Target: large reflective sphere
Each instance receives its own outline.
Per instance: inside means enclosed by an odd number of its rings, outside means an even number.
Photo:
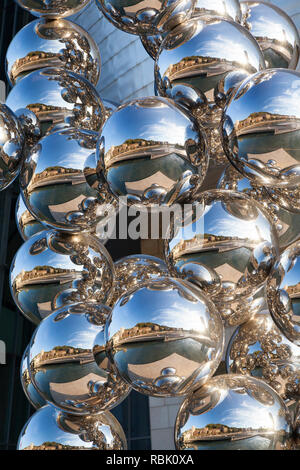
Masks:
[[[113,306],[116,301],[123,295],[124,295],[130,290],[137,287],[143,283],[146,283],[156,278],[164,276],[168,276],[168,268],[164,261],[159,258],[149,255],[140,254],[136,255],[131,255],[120,259],[114,263],[115,271],[115,277],[114,284],[109,299],[109,304]]]
[[[26,397],[32,406],[36,409],[40,408],[45,405],[46,405],[46,401],[41,396],[33,385],[30,376],[28,366],[28,358],[29,344],[24,352],[21,362],[20,371],[20,379],[23,390]]]
[[[21,193],[17,200],[15,213],[16,217],[16,224],[20,235],[24,241],[43,230],[45,230],[45,226],[41,223],[34,217],[32,215],[28,210],[24,203]]]
[[[300,184],[300,72],[283,69],[271,69],[256,74],[243,82],[237,91],[233,95],[224,111],[223,122],[223,141],[224,149],[231,163],[245,176],[258,185],[273,187],[289,188]]]
[[[36,412],[28,421],[20,434],[17,446],[17,450],[119,450],[127,450],[127,441],[123,430],[120,424],[114,416],[109,412],[101,413],[97,415],[81,417],[64,413],[51,405],[47,405]]]
[[[229,20],[212,17],[207,19],[200,17],[195,17],[171,31],[164,40],[156,57],[155,68],[155,79],[158,93],[163,96],[167,94],[170,87],[177,85],[191,85],[205,94],[209,102],[214,102],[214,89],[229,73],[233,74],[231,84],[226,94],[230,94],[231,90],[240,82],[241,78],[257,72],[265,68],[264,58],[257,43],[248,31],[240,25]]]
[[[86,415],[98,413],[112,408],[120,403],[129,394],[129,388],[127,384],[113,373],[110,374],[107,358],[101,369],[96,364],[93,354],[93,347],[96,336],[103,333],[105,322],[110,312],[110,308],[99,303],[85,302],[66,306],[57,310],[42,321],[36,330],[31,340],[29,348],[28,361],[31,380],[39,393],[46,401],[51,403],[63,410],[72,413]]]
[[[86,31],[76,24],[62,19],[52,20],[48,18],[43,18],[32,21],[21,29],[12,40],[6,54],[6,66],[7,74],[11,84],[14,85],[17,81],[30,72],[47,67],[62,67],[83,76],[93,84],[96,85],[98,81],[100,72],[100,56],[98,48],[95,42]]]
[[[28,319],[37,324],[54,310],[67,303],[72,303],[87,300],[94,300],[105,303],[113,283],[114,267],[109,254],[102,244],[93,236],[86,233],[73,235],[52,230],[46,230],[33,236],[22,245],[16,254],[11,266],[10,277],[10,284],[13,297],[16,304],[21,311]]]
[[[214,377],[205,385],[187,398],[183,403],[178,413],[175,426],[175,441],[177,450],[289,450],[292,445],[291,441],[292,433],[291,418],[283,401],[272,388],[261,380],[246,376],[230,374]]]
[[[288,404],[300,399],[300,348],[291,342],[282,334],[273,321],[267,310],[256,315],[237,329],[233,335],[228,346],[226,357],[226,365],[228,373],[236,373],[250,375],[261,378],[267,382]]]
[[[133,2],[129,0],[125,0],[121,2],[117,2],[113,0],[96,0],[96,4],[107,19],[116,27],[128,33],[137,34],[154,34],[160,31],[167,31],[189,18],[194,10],[196,0],[176,0],[167,2],[162,0],[158,0],[154,2],[150,0],[137,0]]]
[[[263,52],[267,68],[285,68],[296,69],[300,54],[300,38],[296,27],[291,18],[282,10],[276,6],[266,2],[256,1],[242,1],[241,4],[245,25],[258,42]]]
[[[120,374],[135,390],[146,395],[162,397],[185,395],[205,383],[214,373],[220,362],[223,348],[224,336],[222,321],[213,303],[204,296],[201,291],[188,282],[166,277],[151,281],[145,285],[131,290],[116,303],[106,325],[105,335],[107,343],[107,354]]]
[[[191,174],[198,174],[201,182],[206,174],[208,162],[208,156],[205,136],[197,123],[169,99],[156,97],[150,97],[130,101],[121,106],[108,118],[103,127],[97,150],[98,166],[100,172],[103,168],[105,177],[112,192],[117,196],[128,196],[128,203],[141,203],[145,205],[153,203],[163,203],[177,184]]]
[[[284,251],[274,266],[267,283],[267,299],[270,312],[276,324],[283,334],[291,341],[300,347],[300,318],[299,314],[300,300],[300,243],[296,242]]]
[[[252,199],[240,193],[224,190],[211,190],[199,194],[195,201],[179,220],[174,220],[170,230],[174,235],[165,242],[165,257],[171,273],[184,278],[196,284],[208,294],[214,302],[231,302],[255,294],[258,288],[263,285],[269,275],[278,254],[278,238],[275,228],[262,206]]]
[[[20,168],[24,154],[25,146],[25,136],[21,125],[16,115],[5,105],[0,103],[0,191],[9,186],[19,174]]]
[[[76,13],[86,6],[91,0],[14,0],[17,4],[29,12],[33,15],[38,17],[43,16],[50,18],[59,18],[72,15]]]
[[[70,71],[61,68],[48,67],[32,72],[26,76],[16,84],[10,92],[7,98],[6,103],[14,112],[21,108],[27,108],[36,114],[43,127],[43,134],[56,125],[60,123],[65,123],[72,127],[88,129],[89,130],[99,131],[104,120],[105,111],[100,98],[95,88],[84,78]]]
[[[95,189],[90,186],[96,147],[98,135],[96,132],[73,128],[66,128],[47,135],[32,148],[23,165],[20,180],[21,191],[25,202],[32,215],[45,224],[56,229],[69,231],[92,230],[106,217],[107,208],[114,198],[107,192],[105,197],[99,196],[99,188]]]

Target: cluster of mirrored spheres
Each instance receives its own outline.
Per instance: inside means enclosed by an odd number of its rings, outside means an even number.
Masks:
[[[213,0],[180,0],[162,2],[95,0],[100,12],[117,28],[138,36],[153,61],[156,94],[124,103],[119,107],[100,97],[96,89],[101,70],[100,53],[93,38],[79,26],[65,18],[85,7],[90,0],[16,0],[19,5],[38,17],[18,32],[8,49],[6,59],[7,76],[12,88],[5,103],[0,105],[0,190],[4,190],[19,176],[20,194],[16,209],[16,223],[24,242],[13,260],[10,272],[11,293],[18,308],[37,327],[22,359],[21,380],[25,395],[36,410],[22,430],[18,443],[18,450],[67,449],[127,450],[127,441],[120,424],[110,412],[134,390],[151,397],[183,397],[175,425],[175,445],[178,450],[259,449],[286,450],[299,448],[300,349],[300,73],[295,71],[300,55],[300,38],[293,22],[281,9],[263,1]],[[141,253],[114,262],[104,245],[109,237],[103,229],[125,204],[146,212],[155,208],[174,211],[163,237],[163,259]]]

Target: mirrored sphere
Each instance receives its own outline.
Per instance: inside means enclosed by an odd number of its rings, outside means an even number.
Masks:
[[[192,174],[198,174],[202,182],[206,173],[208,161],[208,156],[205,136],[196,121],[167,98],[150,97],[130,101],[119,107],[107,120],[103,126],[97,148],[98,170],[102,170],[112,193],[117,197],[128,196],[128,203],[140,203],[146,205],[154,203],[163,203],[177,183]]]
[[[295,222],[299,216],[300,210],[300,183],[296,186],[292,187],[289,186],[286,188],[267,187],[266,190],[269,196],[270,196],[274,203],[278,205],[283,210],[291,212],[293,214],[290,214]]]
[[[112,100],[108,100],[105,98],[101,100],[105,109],[105,115],[106,119],[118,108],[119,104],[116,103],[111,101]]]
[[[287,409],[281,398],[271,387],[261,380],[246,376],[230,374],[214,377],[201,388],[186,398],[178,412],[175,427],[175,442],[177,450],[290,450],[292,434],[291,418]]]
[[[24,153],[25,136],[21,125],[17,117],[8,106],[0,103],[0,191],[8,187],[14,180],[18,176]]]
[[[25,241],[32,236],[44,230],[45,230],[45,226],[36,219],[32,215],[28,210],[24,203],[24,202],[22,197],[20,193],[17,200],[15,213],[16,217],[16,224],[20,235],[24,241]]]
[[[94,341],[97,335],[103,333],[105,322],[110,312],[110,308],[95,302],[85,302],[65,306],[55,311],[42,321],[34,333],[29,346],[28,362],[31,380],[39,394],[48,402],[67,412],[83,415],[93,414],[108,410],[119,404],[129,394],[129,387],[122,379],[109,372],[110,366],[106,357],[102,360],[104,366],[100,369],[94,359],[93,352]]]
[[[274,226],[261,205],[251,198],[243,194],[225,190],[210,190],[199,194],[194,202],[184,212],[183,216],[173,220],[170,231],[171,237],[165,241],[165,258],[172,275],[182,277],[196,284],[216,302],[232,302],[247,296],[252,296],[268,277],[278,254],[278,237]]]
[[[28,319],[37,324],[55,309],[60,307],[67,303],[72,303],[87,300],[95,300],[101,303],[105,303],[113,283],[114,267],[110,255],[98,239],[88,233],[74,234],[46,230],[33,236],[22,245],[17,252],[12,263],[10,273],[10,283],[13,299],[20,310]]]
[[[66,128],[47,135],[38,142],[30,151],[24,162],[20,178],[20,185],[23,198],[27,207],[35,218],[52,228],[76,232],[83,230],[92,230],[106,217],[109,206],[113,201],[113,196],[107,192],[104,196],[105,188],[103,184],[101,197],[99,193],[99,182],[95,190],[90,184],[95,171],[95,153],[98,133],[82,129]]]
[[[42,131],[40,122],[36,115],[31,111],[26,108],[23,109],[21,108],[17,110],[16,109],[15,114],[17,117],[24,134],[25,139],[25,143],[24,154],[26,155],[32,146],[38,142],[42,135]]]
[[[300,103],[299,99],[300,87],[300,73],[291,70],[281,69],[271,69],[258,73],[243,82],[237,91],[233,95],[224,111],[222,126],[223,130],[223,146],[229,160],[242,174],[258,185],[270,187],[290,188],[300,184]]]
[[[214,89],[229,73],[238,72],[236,79],[232,79],[230,89],[226,91],[228,96],[241,80],[241,78],[257,72],[265,68],[265,64],[263,56],[256,41],[246,29],[237,23],[224,19],[213,17],[207,19],[202,17],[196,17],[172,30],[165,38],[156,57],[155,66],[155,81],[159,95],[165,96],[169,88],[175,85],[192,85],[195,89],[203,92],[210,103],[214,103]]]
[[[12,85],[29,73],[35,70],[47,67],[62,67],[83,76],[95,86],[98,81],[100,73],[100,54],[97,45],[90,35],[78,25],[67,20],[57,19],[41,18],[33,21],[24,26],[14,37],[10,44],[6,54],[6,67],[7,75]]]
[[[160,31],[167,31],[191,17],[195,7],[195,0],[181,0],[167,1],[159,0],[155,2],[148,0],[138,0],[134,2],[127,0],[121,2],[117,2],[112,0],[96,0],[96,4],[105,17],[116,27],[128,33],[137,34],[157,33]]]
[[[16,84],[10,92],[7,98],[6,103],[14,112],[21,108],[26,108],[35,113],[42,126],[43,135],[53,127],[60,123],[64,123],[72,127],[88,129],[89,130],[99,131],[104,120],[105,111],[100,98],[95,88],[83,77],[62,68],[46,67],[46,68],[32,72],[26,76]]]
[[[205,383],[218,367],[221,360],[224,341],[224,331],[222,321],[213,303],[203,295],[201,291],[186,281],[167,277],[150,281],[144,285],[131,290],[117,301],[107,322],[105,332],[107,353],[109,357],[121,376],[137,391],[147,395],[160,397],[185,395]]]
[[[29,372],[28,367],[28,358],[29,344],[24,352],[21,362],[20,371],[20,379],[23,390],[26,397],[32,406],[36,409],[38,409],[45,405],[46,405],[46,401],[41,396],[33,385]]]
[[[241,7],[243,14],[244,24],[259,43],[260,47],[263,52],[267,68],[285,68],[296,69],[300,54],[300,38],[296,26],[290,17],[282,10],[276,6],[269,3],[254,0],[256,1],[241,1]]]
[[[234,373],[250,375],[265,380],[288,404],[300,399],[300,348],[288,340],[280,331],[276,326],[268,311],[265,311],[257,314],[247,322],[237,328],[230,341],[226,354],[226,365],[228,373]]]
[[[123,430],[120,424],[114,416],[109,412],[101,413],[94,416],[79,416],[67,414],[50,405],[46,405],[36,412],[28,421],[20,434],[17,446],[17,450],[127,450],[127,441]]]
[[[78,12],[88,4],[91,0],[14,0],[18,5],[23,8],[29,12],[33,15],[38,17],[45,16],[49,18],[61,18],[66,16],[70,16]]]
[[[275,264],[268,280],[267,287],[267,300],[269,309],[273,319],[280,330],[288,339],[300,347],[300,318],[299,314],[300,300],[300,243],[296,242],[286,249]]]
[[[109,297],[109,305],[113,306],[119,298],[133,288],[135,288],[142,284],[150,281],[159,277],[168,276],[168,269],[164,261],[159,258],[153,256],[142,254],[125,256],[114,263],[115,271],[115,277],[114,284]]]

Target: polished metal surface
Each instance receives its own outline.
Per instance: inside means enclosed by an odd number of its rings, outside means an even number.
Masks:
[[[27,108],[36,114],[41,123],[43,131],[43,135],[53,127],[60,123],[65,123],[71,127],[82,128],[89,130],[99,131],[104,121],[105,110],[96,89],[84,78],[70,71],[61,68],[48,67],[32,72],[26,76],[16,84],[10,92],[7,98],[6,103],[14,112],[21,108]]]
[[[254,0],[256,1],[241,1],[241,7],[243,15],[244,24],[259,43],[260,47],[263,52],[267,68],[285,68],[296,69],[300,55],[300,41],[299,34],[295,25],[291,18],[283,10],[272,4]]]
[[[26,155],[33,145],[36,144],[42,135],[41,123],[37,117],[33,112],[26,108],[21,108],[17,110],[16,109],[15,114],[17,117],[24,134],[25,140],[24,155]]]
[[[116,103],[111,101],[104,98],[103,100],[102,98],[102,102],[105,109],[105,115],[106,119],[118,108],[119,104]]]
[[[176,0],[167,2],[162,0],[152,1],[154,0],[137,0],[133,2],[129,0],[123,0],[119,2],[112,0],[96,0],[96,4],[105,17],[116,27],[128,33],[137,34],[157,33],[160,31],[168,31],[191,17],[195,7],[195,0]]]
[[[127,384],[112,371],[104,350],[104,331],[105,322],[111,311],[109,307],[95,302],[85,302],[65,306],[55,311],[42,321],[34,333],[29,346],[28,365],[31,380],[38,393],[48,402],[67,412],[82,415],[94,414],[108,410],[118,405],[128,394],[130,390]],[[102,351],[98,348],[97,352],[99,357],[103,355],[100,368],[95,361],[93,353],[93,344],[97,335],[98,341],[102,334]]]
[[[130,290],[159,277],[168,276],[168,268],[164,261],[159,258],[153,256],[142,254],[138,254],[136,255],[131,255],[120,259],[114,263],[115,271],[115,275],[114,284],[108,299],[108,304],[113,306],[119,298]]]
[[[127,441],[123,430],[120,424],[114,416],[109,412],[102,413],[94,416],[81,417],[64,413],[50,405],[46,405],[36,412],[27,422],[20,434],[17,446],[17,450],[51,450],[55,451],[60,450],[127,450]]]
[[[43,16],[50,18],[61,18],[66,16],[70,16],[78,12],[88,4],[91,0],[14,0],[18,5],[33,15],[38,17]]]
[[[144,205],[149,205],[153,203],[163,203],[177,184],[192,174],[197,174],[202,182],[206,173],[208,162],[208,154],[205,135],[197,123],[188,114],[169,99],[157,97],[149,97],[130,101],[119,107],[107,120],[103,126],[97,148],[98,171],[104,171],[104,175],[112,192],[116,196],[128,196],[128,203],[140,203]]]
[[[28,365],[28,356],[29,344],[24,352],[21,362],[20,371],[20,379],[23,390],[25,395],[27,399],[30,403],[33,408],[38,409],[47,404],[46,402],[37,391],[35,387],[33,386],[32,381],[29,374]]]
[[[8,187],[15,179],[18,176],[24,153],[25,143],[25,136],[20,122],[17,117],[8,106],[0,103],[0,191]]]
[[[178,413],[175,426],[175,441],[177,450],[288,450],[292,448],[292,427],[291,418],[285,404],[279,396],[271,387],[261,380],[251,377],[231,374],[214,377],[208,383],[185,399]]]
[[[300,73],[291,70],[281,69],[271,69],[258,73],[243,82],[225,108],[222,121],[224,150],[232,164],[245,176],[258,185],[270,187],[291,188],[300,184]]]
[[[20,178],[21,191],[25,204],[35,218],[51,228],[76,232],[83,230],[95,230],[99,224],[106,223],[109,212],[113,210],[113,197],[106,189],[106,185],[96,181],[95,155],[98,133],[82,129],[66,128],[47,135],[39,141],[37,145],[32,148],[24,162]],[[94,183],[95,188],[90,186]]]
[[[259,287],[263,285],[269,275],[278,255],[278,237],[274,226],[262,206],[253,199],[243,194],[232,191],[222,190],[211,190],[200,193],[189,209],[178,220],[174,219],[171,229],[171,237],[165,240],[164,256],[172,275],[182,277],[198,285],[215,302],[230,303],[242,298],[254,295]]]
[[[113,283],[114,267],[110,255],[98,239],[87,233],[76,234],[76,235],[49,230],[45,230],[33,236],[22,245],[17,252],[12,263],[10,273],[10,285],[14,301],[23,314],[36,325],[54,310],[66,304],[88,300],[94,300],[101,303],[105,303]]]
[[[229,343],[226,354],[226,367],[228,373],[234,373],[250,375],[264,380],[285,400],[288,405],[300,399],[300,348],[288,340],[280,331],[276,326],[267,309],[265,311],[257,314],[247,322],[237,328],[232,337]]]
[[[166,277],[151,281],[143,286],[131,290],[116,303],[106,324],[105,334],[107,354],[114,366],[122,377],[137,391],[144,394],[158,397],[179,396],[185,395],[205,383],[218,367],[221,359],[224,341],[224,331],[221,318],[212,302],[202,294],[200,290],[191,284],[182,280]]]
[[[275,204],[277,204],[280,208],[286,212],[289,212],[295,222],[299,216],[300,210],[300,186],[298,183],[296,186],[284,188],[269,187],[265,188],[268,194],[271,198]]]
[[[231,82],[231,87],[227,92],[228,96],[241,80],[241,75],[244,77],[265,69],[265,64],[263,56],[256,41],[246,29],[237,23],[225,19],[213,17],[209,18],[201,17],[196,17],[182,24],[170,32],[163,41],[155,60],[155,81],[159,95],[165,96],[169,88],[175,85],[187,84],[204,93],[210,103],[214,103],[214,88],[230,73],[234,73]]]
[[[6,67],[7,75],[12,85],[32,71],[49,67],[61,67],[83,76],[95,86],[98,81],[100,73],[100,54],[97,45],[94,40],[86,31],[76,24],[64,19],[57,19],[41,18],[33,21],[24,26],[14,37],[9,46],[6,55]]]
[[[17,200],[15,213],[16,217],[16,224],[20,235],[24,241],[25,241],[32,236],[44,230],[45,230],[45,226],[36,219],[32,215],[28,210],[24,203],[24,202],[22,197],[20,193]]]
[[[300,298],[300,243],[296,242],[285,250],[275,264],[268,280],[267,287],[267,296],[268,306],[273,319],[280,330],[288,339],[300,347],[300,318],[299,314]]]

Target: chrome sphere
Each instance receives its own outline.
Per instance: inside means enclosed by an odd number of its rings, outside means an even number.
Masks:
[[[223,134],[223,145],[227,156],[232,164],[245,176],[259,186],[290,188],[300,184],[300,72],[283,69],[270,69],[263,72],[259,72],[243,82],[231,99],[225,109],[222,122]]]
[[[273,319],[280,330],[287,338],[298,346],[300,346],[300,320],[299,316],[300,294],[300,243],[296,242],[286,249],[275,264],[268,280],[267,287],[267,300],[269,309]]]
[[[95,171],[95,153],[98,133],[86,130],[73,128],[66,128],[47,135],[39,141],[37,145],[32,148],[24,162],[20,178],[20,185],[23,198],[27,207],[35,218],[51,228],[76,232],[83,230],[92,230],[106,218],[109,205],[113,202],[113,197],[107,191],[105,197],[99,195],[99,182],[96,190],[90,186],[92,175]],[[105,192],[105,185],[102,185],[102,192]]]
[[[29,344],[24,352],[21,362],[20,371],[20,379],[23,390],[25,395],[27,399],[30,403],[32,407],[36,409],[40,408],[45,405],[46,405],[46,401],[41,396],[33,385],[30,376],[28,368],[28,358]]]
[[[17,110],[16,109],[15,114],[17,117],[21,127],[24,133],[25,139],[25,145],[24,152],[26,155],[33,145],[35,145],[40,139],[42,135],[42,131],[40,122],[36,115],[33,112],[26,108],[24,109],[21,108]]]
[[[165,241],[165,258],[172,275],[182,277],[196,284],[208,294],[214,302],[229,303],[254,294],[259,287],[263,285],[268,277],[278,255],[278,237],[274,226],[261,205],[251,198],[240,193],[224,190],[211,190],[199,194],[195,201],[184,213],[182,218],[174,219],[172,223],[170,233],[175,235]]]
[[[285,404],[277,393],[268,385],[261,380],[246,376],[230,374],[214,377],[208,383],[185,399],[178,413],[175,426],[175,442],[177,450],[289,450],[292,446],[292,429],[291,418]]]
[[[96,0],[96,4],[105,17],[116,27],[128,33],[141,35],[149,33],[154,34],[160,31],[167,31],[179,24],[190,18],[195,8],[195,0],[175,0],[171,2],[166,2],[162,0],[155,2],[148,0],[138,0],[134,2],[127,0],[118,3],[112,0]]]
[[[101,303],[105,303],[113,283],[114,269],[110,255],[98,239],[88,233],[74,234],[46,230],[33,236],[20,247],[13,260],[10,273],[10,283],[13,299],[20,310],[28,319],[37,324],[54,310],[66,304],[88,300],[94,300]]]
[[[17,117],[8,106],[0,103],[0,191],[8,187],[15,179],[19,173],[24,153],[25,143],[25,136],[20,122]]]
[[[267,187],[266,191],[276,205],[277,204],[283,210],[287,211],[292,212],[291,216],[295,224],[295,222],[299,216],[300,210],[300,185],[298,184],[292,187],[290,185],[286,188]],[[299,232],[296,226],[295,229]]]
[[[213,17],[207,19],[200,17],[196,17],[170,31],[163,41],[156,57],[155,66],[155,80],[158,92],[162,96],[167,95],[170,88],[175,85],[192,85],[195,89],[203,92],[211,104],[215,102],[214,90],[229,73],[232,78],[226,90],[226,99],[242,79],[265,68],[265,64],[263,56],[256,41],[246,29],[237,23],[224,19]],[[222,98],[218,96],[218,102],[222,102]]]
[[[205,383],[218,367],[221,360],[224,341],[224,331],[222,321],[213,303],[190,283],[177,279],[162,277],[130,291],[118,300],[113,309],[111,315],[107,320],[105,332],[107,355],[120,374],[136,391],[147,395],[160,397],[177,396],[185,395]]]
[[[269,3],[254,0],[256,1],[242,1],[241,6],[244,20],[244,24],[255,38],[259,44],[264,56],[267,68],[285,68],[296,69],[300,55],[300,38],[296,26],[290,17],[282,10],[276,6]]]
[[[10,81],[11,85],[13,85],[24,76],[33,71],[47,67],[62,67],[83,76],[95,86],[98,81],[100,73],[100,54],[96,43],[86,31],[76,24],[68,20],[58,19],[41,18],[33,21],[24,26],[14,37],[10,44],[6,54],[6,65],[7,75]]]
[[[109,305],[113,306],[120,297],[124,295],[130,290],[159,277],[163,277],[168,276],[168,269],[164,261],[159,258],[153,256],[141,254],[131,255],[120,259],[114,263],[115,271],[115,277],[114,284],[109,297]]]
[[[140,203],[144,205],[155,203],[164,203],[170,193],[179,182],[192,174],[198,174],[202,182],[206,173],[208,161],[208,156],[205,136],[197,123],[169,99],[157,97],[149,97],[130,101],[119,107],[107,120],[102,129],[97,149],[97,156],[99,173],[103,168],[104,175],[113,194],[118,197],[123,196],[128,196],[128,203]]]
[[[105,115],[106,119],[118,108],[119,104],[116,103],[111,101],[104,98],[103,100],[102,98],[102,102],[105,109]]]
[[[256,315],[238,328],[233,335],[229,343],[226,354],[226,365],[228,373],[234,373],[250,375],[265,380],[288,404],[300,399],[300,348],[293,344],[282,334],[273,321],[267,310]]]
[[[83,128],[89,130],[99,131],[104,121],[105,110],[96,89],[84,78],[75,73],[62,68],[46,67],[46,68],[32,72],[26,76],[16,84],[10,92],[7,98],[6,103],[14,112],[21,108],[26,108],[35,113],[43,128],[43,134],[56,125],[60,123],[64,123],[72,127]]]
[[[22,197],[20,193],[17,200],[15,212],[16,218],[16,224],[20,235],[24,241],[25,241],[32,236],[44,230],[45,230],[45,226],[36,219],[32,215],[28,210],[24,203],[24,202]]]
[[[91,0],[25,0],[15,0],[18,5],[33,15],[38,17],[45,16],[49,18],[61,18],[66,16],[70,16],[78,12],[86,6]]]
[[[85,302],[65,306],[55,311],[42,321],[34,333],[30,343],[28,357],[28,365],[31,381],[38,392],[46,401],[67,412],[82,415],[89,415],[108,410],[118,405],[128,394],[130,389],[126,383],[114,374],[109,373],[110,366],[103,360],[103,367],[98,367],[93,355],[93,347],[96,336],[103,332],[105,322],[110,312],[110,308],[95,302]]]
[[[67,414],[50,405],[46,405],[32,415],[24,427],[20,434],[17,446],[17,450],[127,450],[127,441],[123,430],[120,424],[114,416],[109,412],[101,413],[94,416],[79,416]]]

